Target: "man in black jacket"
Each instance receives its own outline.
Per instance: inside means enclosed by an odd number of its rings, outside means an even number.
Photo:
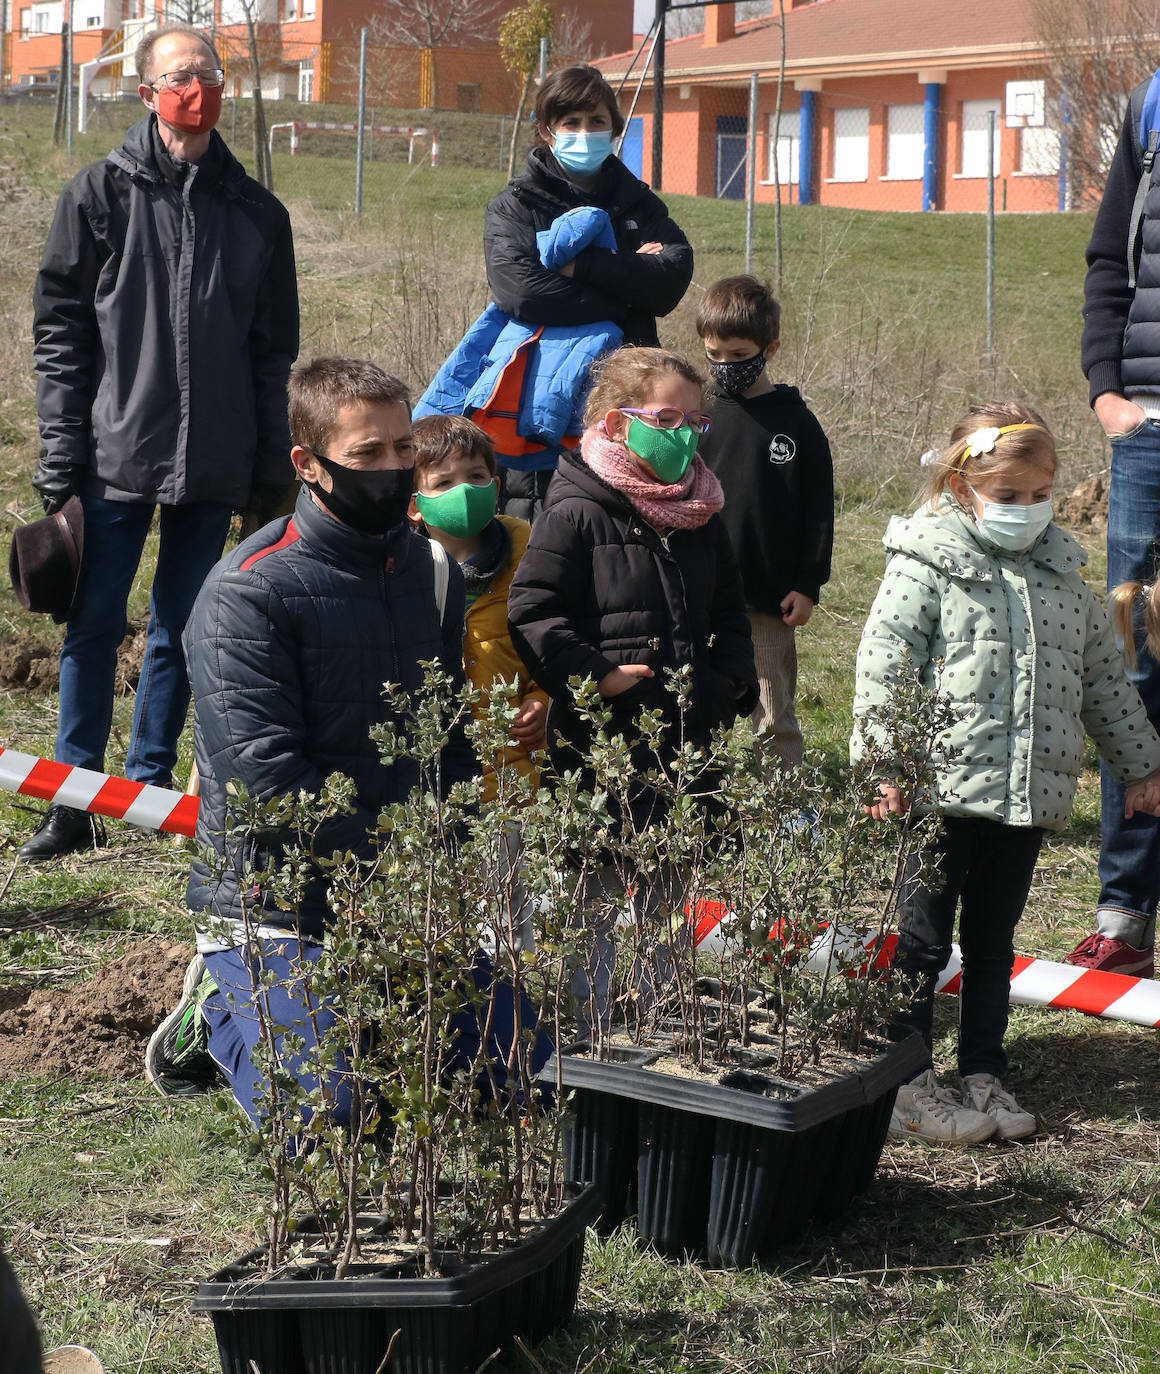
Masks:
[[[397,723],[382,688],[388,682],[416,694],[423,682],[425,662],[438,661],[457,689],[463,685],[464,581],[455,560],[441,559],[446,578],[437,581],[433,548],[407,521],[415,458],[405,385],[369,362],[324,356],[296,370],[289,387],[294,463],[304,485],[293,513],[246,539],[212,571],[198,597],[184,638],[194,696],[194,746],[202,786],[196,837],[199,851],[219,857],[193,862],[186,898],[198,921],[198,955],[189,968],[183,1000],[152,1036],[146,1056],[146,1077],[165,1095],[182,1095],[208,1085],[220,1067],[240,1104],[256,1122],[264,1112],[260,1078],[251,1056],[260,1034],[247,954],[259,943],[264,969],[277,975],[277,987],[263,994],[275,1024],[296,1029],[310,1043],[334,1020],[323,1006],[308,1014],[294,992],[320,951],[329,915],[325,863],[335,853],[370,858],[380,810],[409,798],[420,779],[413,759],[385,764],[370,736],[373,726]],[[352,779],[352,808],[322,820],[311,834],[312,878],[294,913],[284,912],[254,881],[286,837],[268,833],[241,850],[228,834],[227,788],[236,779],[257,799],[316,794],[334,772]],[[476,774],[475,757],[461,732],[453,732],[442,758],[447,786]],[[347,1080],[336,1074],[334,1118],[342,1123],[350,1107]]]
[[[1093,410],[1112,446],[1112,464],[1108,503],[1107,582],[1109,588],[1123,581],[1153,582],[1157,575],[1160,532],[1160,178],[1147,178],[1141,217],[1133,210],[1142,176],[1141,115],[1149,82],[1133,90],[1087,252],[1082,360]],[[1067,958],[1076,965],[1152,977],[1155,916],[1160,888],[1160,820],[1141,814],[1125,821],[1123,788],[1103,766],[1101,773],[1101,815],[1100,894],[1094,933],[1084,938]],[[1160,727],[1160,667],[1141,640],[1137,645],[1137,666],[1128,673],[1140,693],[1152,723]]]
[[[122,147],[78,173],[60,196],[34,289],[34,352],[42,451],[34,482],[49,513],[77,494],[84,509],[84,560],[61,654],[57,761],[101,772],[110,727],[117,647],[126,630],[126,606],[155,508],[160,506],[160,540],[146,645],[125,766],[128,778],[168,786],[190,698],[180,640],[196,592],[221,553],[233,509],[250,509],[265,523],[292,478],[286,415],[286,380],[298,347],[298,301],[289,216],[277,199],[247,176],[214,129],[220,111],[223,71],[208,35],[173,23],[152,31],[138,47],[139,94],[149,114],[127,131]],[[44,859],[91,846],[94,835],[85,811],[55,805],[36,834],[18,852],[26,860]]]

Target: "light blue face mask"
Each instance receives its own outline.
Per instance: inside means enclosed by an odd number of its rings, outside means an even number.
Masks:
[[[608,132],[585,132],[559,131],[554,136],[553,154],[565,170],[584,175],[594,173],[612,153],[612,134]]]
[[[982,505],[982,512],[976,518],[977,527],[982,535],[995,546],[1009,552],[1025,552],[1033,546],[1046,530],[1053,517],[1053,505],[1050,500],[1026,505],[1003,504],[988,500],[967,484],[969,488]]]

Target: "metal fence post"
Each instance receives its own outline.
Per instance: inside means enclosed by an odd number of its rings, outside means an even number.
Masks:
[[[367,30],[364,26],[360,31],[359,73],[356,153],[355,199],[355,214],[360,217],[362,210],[364,138],[365,126],[366,96]]]
[[[995,112],[988,111],[988,153],[986,232],[985,330],[985,345],[989,367],[994,364],[994,287],[995,265],[995,164],[994,143],[996,124]]]
[[[758,73],[753,71],[750,80],[747,151],[746,216],[745,241],[745,270],[747,274],[751,271],[756,177],[758,82]]]

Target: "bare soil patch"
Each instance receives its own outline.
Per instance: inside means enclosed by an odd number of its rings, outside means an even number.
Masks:
[[[1075,529],[1090,528],[1106,531],[1108,514],[1107,502],[1108,486],[1106,477],[1097,475],[1084,480],[1069,494],[1056,500],[1055,517],[1057,523]]]
[[[17,688],[32,692],[55,692],[59,684],[58,641],[44,634],[20,633],[6,640],[0,647],[0,688]],[[145,645],[146,632],[144,626],[133,626],[119,647],[116,674],[116,693],[123,696],[135,690],[140,677]]]
[[[54,1075],[118,1078],[137,1076],[148,1037],[180,997],[184,971],[192,954],[188,945],[162,940],[142,940],[125,956],[101,968],[89,982],[28,987],[10,986],[0,990],[0,1079]]]

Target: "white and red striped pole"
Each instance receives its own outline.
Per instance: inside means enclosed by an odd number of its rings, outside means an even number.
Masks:
[[[48,760],[0,747],[0,789],[172,834],[194,836],[199,797]],[[1011,1003],[1075,1010],[1097,1016],[1160,1029],[1160,982],[1040,959],[1016,956],[1011,979]],[[873,971],[884,973],[889,967],[897,937],[891,934],[878,946],[876,935],[836,925],[823,930],[809,947],[807,966],[823,972],[835,956],[847,967],[862,953],[875,956],[853,971],[863,975]],[[710,953],[724,949],[730,913],[722,902],[697,901],[690,917],[696,946]],[[936,983],[936,990],[954,995],[960,991],[961,959],[958,945]]]
[[[198,798],[148,784],[130,781],[95,771],[71,766],[0,747],[0,788],[34,798],[168,833],[193,837],[198,806]]]
[[[1010,1000],[1012,1004],[1074,1010],[1091,1015],[1160,1029],[1160,981],[1017,955],[1012,968]],[[835,957],[847,971],[863,976],[873,971],[883,976],[890,966],[898,936],[890,933],[879,945],[877,935],[837,925],[824,929],[810,945],[806,966],[822,973]],[[691,917],[695,945],[707,952],[719,952],[724,948],[730,914],[721,902],[698,901]],[[958,996],[961,984],[961,952],[955,943],[948,963],[936,980],[936,991]],[[858,954],[874,957],[854,967]]]

